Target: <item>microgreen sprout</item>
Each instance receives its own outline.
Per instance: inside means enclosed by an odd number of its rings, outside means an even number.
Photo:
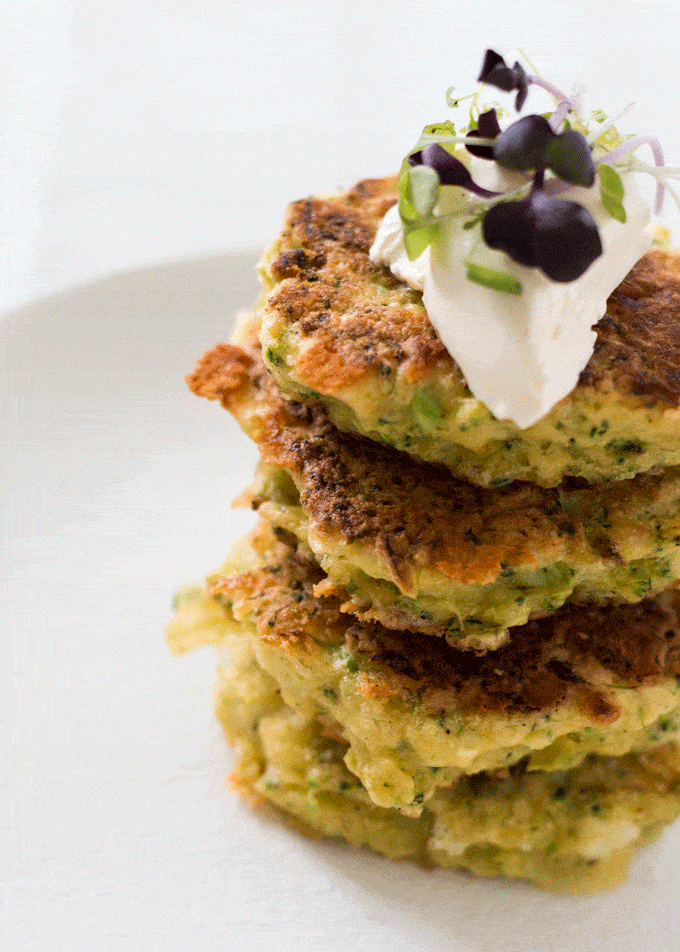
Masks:
[[[435,171],[441,185],[453,185],[465,188],[480,196],[488,198],[494,197],[502,193],[483,188],[474,182],[468,168],[458,159],[438,144],[430,144],[420,151],[410,155],[407,160],[410,165],[419,168],[425,166]]]
[[[528,78],[525,70],[519,62],[515,62],[514,67],[508,67],[501,55],[488,48],[485,55],[478,81],[493,86],[505,92],[516,91],[515,107],[516,111],[520,111],[528,95]]]
[[[513,276],[506,273],[497,271],[470,261],[466,261],[466,273],[469,280],[487,287],[510,294],[520,295],[522,291],[521,283]]]
[[[467,135],[466,148],[470,153],[478,157],[493,161],[494,157],[494,151],[493,144],[501,132],[500,126],[498,120],[496,109],[493,108],[479,115],[477,128],[469,131]],[[491,144],[487,145],[473,145],[469,143],[470,138],[489,140]]]
[[[647,171],[657,180],[656,213],[660,211],[664,189],[680,204],[680,199],[668,180],[680,177],[680,170],[664,168],[661,146],[654,136],[621,137],[614,126],[630,109],[630,105],[612,120],[597,109],[587,121],[581,116],[582,89],[577,86],[570,97],[541,76],[529,72],[517,61],[510,67],[498,52],[486,50],[478,81],[507,93],[515,92],[514,109],[520,111],[532,86],[540,87],[554,99],[554,109],[544,115],[528,114],[501,128],[499,121],[505,111],[499,104],[482,109],[479,103],[480,90],[468,96],[454,96],[453,87],[446,91],[447,104],[453,106],[470,99],[470,125],[458,131],[451,121],[426,126],[418,142],[403,163],[399,178],[399,207],[406,250],[411,261],[420,255],[436,238],[443,220],[461,212],[449,210],[451,203],[441,202],[447,188],[456,187],[474,196],[465,206],[464,230],[480,227],[481,237],[488,247],[501,251],[525,266],[537,268],[555,282],[570,282],[580,277],[603,251],[595,219],[581,203],[562,196],[574,187],[591,188],[597,181],[601,204],[616,221],[625,222],[624,187],[620,172]],[[464,156],[469,153],[518,174],[520,184],[505,192],[487,189],[475,182]],[[509,293],[518,293],[518,285],[502,273],[466,262],[468,278]],[[650,145],[656,165],[647,165],[631,155],[641,145]]]
[[[600,198],[603,205],[612,216],[621,223],[626,223],[626,213],[622,203],[624,192],[623,184],[618,173],[612,166],[603,163],[598,166],[598,174],[600,182]]]
[[[490,208],[482,222],[483,239],[489,247],[503,251],[519,264],[540,269],[547,277],[556,282],[565,283],[577,280],[603,251],[596,223],[588,210],[577,202],[552,198],[545,195],[540,188],[533,188],[527,197],[517,201],[497,203]]]

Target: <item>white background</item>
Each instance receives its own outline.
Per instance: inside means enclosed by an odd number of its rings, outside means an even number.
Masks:
[[[0,231],[3,249],[0,308],[4,309],[108,272],[209,251],[258,247],[274,234],[288,200],[395,170],[425,123],[448,117],[444,91],[454,83],[463,93],[473,88],[484,47],[525,50],[539,70],[569,92],[575,80],[588,84],[590,104],[615,114],[632,100],[639,105],[625,124],[626,131],[660,135],[670,164],[680,164],[680,99],[677,92],[680,4],[671,0],[591,0],[587,3],[564,0],[409,0],[330,0],[0,0]]]
[[[0,0],[0,311],[9,312],[3,321],[5,419],[0,456],[9,533],[2,579],[2,721],[8,725],[3,927],[9,952],[275,952],[389,949],[393,952],[588,952],[642,948],[678,952],[679,829],[637,858],[629,883],[613,895],[573,900],[390,863],[327,844],[310,843],[254,814],[223,784],[230,760],[209,709],[213,659],[207,650],[179,660],[167,655],[161,634],[173,588],[213,568],[252,519],[227,507],[252,470],[256,453],[222,412],[188,396],[181,379],[201,350],[228,334],[229,316],[255,296],[254,252],[277,231],[287,200],[394,170],[425,124],[446,117],[445,89],[470,90],[486,47],[523,48],[544,74],[569,91],[575,79],[589,85],[589,103],[613,113],[636,100],[624,131],[659,134],[670,164],[680,164],[680,4],[674,2],[503,2],[262,0]],[[107,278],[113,272],[162,264],[151,269]],[[45,297],[102,278],[73,292]]]

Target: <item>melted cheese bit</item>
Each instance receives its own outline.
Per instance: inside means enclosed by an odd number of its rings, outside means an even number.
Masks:
[[[614,220],[601,204],[598,188],[572,188],[564,197],[586,206],[597,223],[604,251],[578,280],[564,284],[551,281],[537,269],[520,265],[503,253],[489,248],[480,239],[480,227],[464,230],[463,223],[487,206],[461,188],[447,188],[447,205],[437,210],[445,216],[437,238],[417,260],[409,261],[404,246],[398,208],[393,206],[382,221],[370,253],[372,262],[389,266],[394,275],[422,293],[425,308],[446,349],[460,366],[471,392],[499,419],[509,419],[522,429],[536,423],[573,389],[594,348],[596,334],[592,328],[605,313],[607,298],[653,242],[646,228],[650,220],[650,209],[630,175],[625,177],[625,224]],[[466,157],[474,180],[487,189],[507,191],[526,181],[481,158]],[[465,273],[467,260],[517,277],[523,292],[518,296],[497,291],[470,281]]]

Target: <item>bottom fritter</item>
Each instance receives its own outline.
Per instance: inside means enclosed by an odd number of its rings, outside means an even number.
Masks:
[[[277,684],[258,664],[248,639],[233,634],[230,640],[231,665],[221,669],[217,693],[217,712],[229,739],[239,751],[232,780],[244,791],[275,805],[305,830],[369,848],[391,859],[412,859],[427,865],[468,870],[479,875],[521,879],[553,891],[575,893],[599,891],[616,886],[625,877],[634,848],[648,842],[680,814],[680,754],[675,744],[666,744],[650,752],[616,757],[589,756],[576,768],[567,771],[527,772],[522,761],[511,768],[463,777],[445,789],[437,790],[418,816],[405,815],[398,809],[375,806],[359,779],[346,768],[343,758],[348,748],[332,723],[303,719],[282,701]]]

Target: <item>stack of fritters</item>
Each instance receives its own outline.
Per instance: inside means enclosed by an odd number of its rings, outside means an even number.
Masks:
[[[379,221],[396,199],[394,178],[360,183],[348,194],[291,204],[283,232],[262,261],[263,293],[253,314],[240,318],[235,339],[204,354],[188,382],[196,394],[221,401],[260,448],[261,463],[247,498],[263,521],[204,585],[181,592],[169,636],[175,650],[214,641],[223,653],[216,709],[238,751],[235,780],[318,832],[368,846],[386,855],[530,880],[552,889],[578,891],[610,887],[624,877],[633,847],[650,839],[680,813],[680,441],[680,260],[660,247],[648,253],[610,297],[593,355],[573,393],[526,431],[494,417],[476,400],[428,320],[419,294],[370,261],[368,253]]]

